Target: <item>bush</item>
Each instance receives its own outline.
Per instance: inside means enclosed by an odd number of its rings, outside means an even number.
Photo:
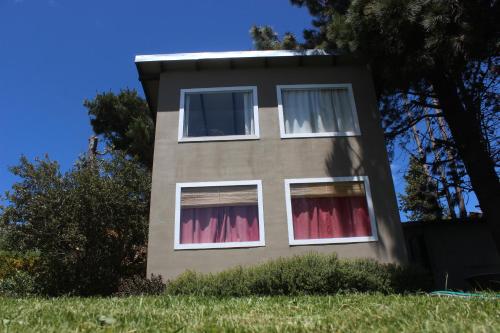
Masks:
[[[36,294],[36,268],[39,261],[39,254],[35,252],[20,253],[16,252],[0,251],[0,295],[11,297],[22,297]]]
[[[152,274],[150,279],[145,278],[140,275],[136,275],[132,277],[121,280],[117,291],[116,296],[129,296],[152,295],[159,295],[163,293],[165,289],[165,284],[162,280],[162,276],[156,276]]]
[[[17,271],[14,273],[12,273],[8,276],[0,279],[0,295],[8,297],[24,297],[36,294],[36,289],[35,276],[29,272],[21,271]]]
[[[268,295],[294,295],[333,294],[345,292],[379,292],[383,294],[423,291],[431,290],[432,286],[429,273],[411,266],[405,267],[392,264],[382,264],[370,259],[339,260],[335,254],[325,255],[311,253],[306,255],[287,258],[281,258],[251,267],[238,267],[218,273],[204,274],[188,271],[174,280],[167,283],[166,293],[172,295],[187,295],[223,297],[231,296]]]
[[[45,158],[32,163],[23,157],[19,165],[10,169],[20,179],[6,195],[7,207],[0,207],[0,232],[4,249],[9,250],[29,251],[38,250],[40,257],[36,266],[37,271],[36,282],[40,293],[53,296],[70,294],[87,295],[108,295],[116,292],[120,279],[132,276],[145,270],[145,261],[149,205],[150,183],[150,172],[134,161],[120,154],[113,154],[112,156],[90,160],[83,159],[67,172],[62,174],[57,163]]]
[[[405,266],[390,265],[388,268],[391,278],[391,283],[395,292],[398,293],[404,293],[414,291],[418,285],[418,290],[425,291],[431,291],[434,287],[434,280],[431,274],[426,270],[419,266]]]
[[[339,279],[339,284],[337,287],[340,291],[351,292],[381,292],[386,294],[394,291],[391,284],[391,278],[388,269],[392,265],[382,264],[374,260],[364,259],[356,259],[354,260],[350,260],[340,261],[338,277]]]
[[[251,280],[251,289],[253,293],[264,295],[288,295],[305,294],[328,293],[331,282],[337,275],[339,261],[335,255],[326,256],[312,253],[304,256],[296,256],[289,258],[281,258],[256,266],[250,270]]]
[[[6,251],[0,251],[0,280],[10,277],[16,274],[20,271],[30,274],[34,275],[36,267],[36,265],[39,260],[39,254],[36,252],[32,252],[22,253]]]

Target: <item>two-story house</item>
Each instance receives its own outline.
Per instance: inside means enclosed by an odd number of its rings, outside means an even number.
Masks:
[[[249,265],[273,258],[309,252],[336,252],[341,257],[357,257],[372,258],[384,262],[405,262],[406,255],[394,189],[370,71],[368,67],[349,58],[316,50],[304,51],[265,51],[219,52],[136,56],[136,65],[150,107],[156,114],[156,129],[148,251],[148,274],[160,274],[165,278],[173,278],[188,269],[204,272],[218,271],[237,265]]]

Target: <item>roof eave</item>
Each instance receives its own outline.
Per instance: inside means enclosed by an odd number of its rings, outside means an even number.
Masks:
[[[239,51],[217,52],[182,53],[170,54],[135,55],[135,63],[152,62],[185,61],[219,59],[232,59],[255,58],[260,58],[273,57],[271,58],[284,57],[311,56],[322,56],[335,55],[335,53],[318,49],[313,50],[276,50],[254,51]]]

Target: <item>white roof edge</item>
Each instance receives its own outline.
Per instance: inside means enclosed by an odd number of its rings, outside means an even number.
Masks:
[[[135,63],[165,61],[182,61],[195,60],[218,59],[254,58],[267,57],[283,57],[325,55],[331,55],[333,54],[324,50],[316,49],[312,50],[305,50],[301,51],[289,50],[276,50],[254,51],[238,51],[216,52],[183,53],[167,54],[139,55],[135,55]]]

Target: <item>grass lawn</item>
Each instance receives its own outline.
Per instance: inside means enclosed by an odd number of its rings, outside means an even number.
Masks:
[[[311,332],[325,331],[346,332],[356,331],[365,332],[500,332],[500,301],[492,299],[471,299],[441,298],[426,296],[414,296],[350,294],[340,296],[264,297],[233,298],[223,299],[171,296],[115,298],[66,298],[44,299],[35,298],[19,299],[0,298],[0,332],[157,332],[217,332],[221,331],[236,332],[276,332],[280,331]]]

